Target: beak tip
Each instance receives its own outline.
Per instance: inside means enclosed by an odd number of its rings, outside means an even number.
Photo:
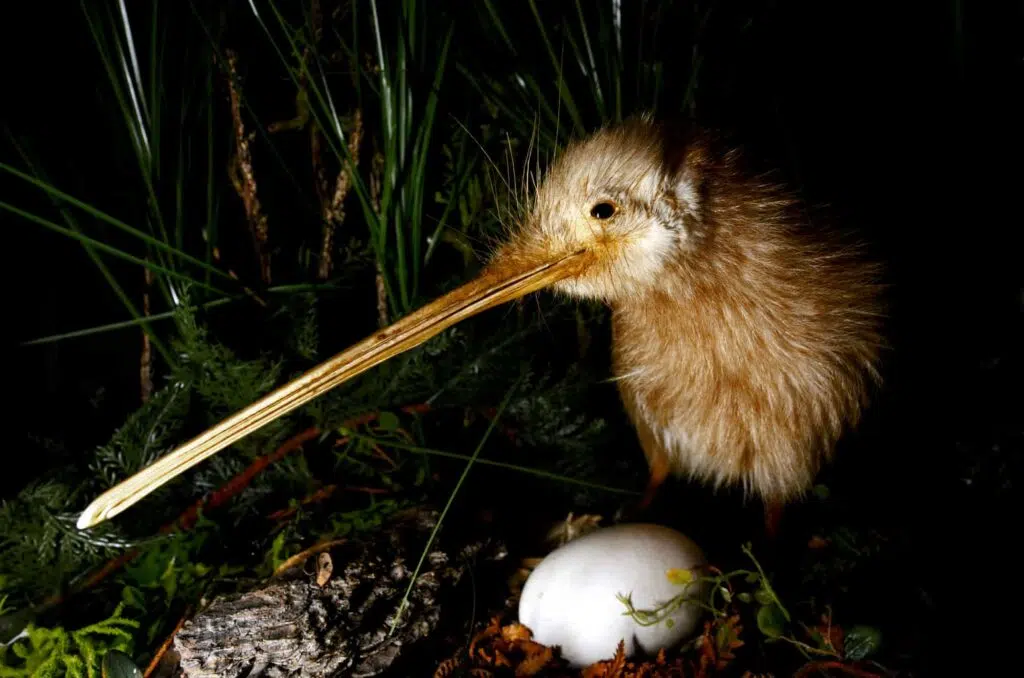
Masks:
[[[103,517],[96,514],[98,513],[94,505],[90,504],[79,516],[76,523],[77,529],[82,530],[88,529],[103,521]]]

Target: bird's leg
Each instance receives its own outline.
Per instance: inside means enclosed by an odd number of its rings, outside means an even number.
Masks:
[[[772,500],[765,500],[764,504],[765,526],[765,535],[769,541],[774,541],[778,536],[780,529],[780,525],[785,506],[783,502]]]
[[[665,455],[655,454],[648,457],[649,461],[649,481],[642,496],[637,502],[630,502],[620,507],[614,518],[615,522],[623,522],[635,519],[637,515],[643,512],[650,507],[659,489],[666,479],[669,473],[669,464]]]
[[[658,454],[651,457],[649,463],[649,480],[643,496],[636,505],[636,510],[643,510],[649,507],[653,501],[659,489],[666,479],[669,471],[669,465],[667,459],[664,455]]]
[[[626,411],[636,430],[639,443],[649,467],[649,479],[643,495],[639,500],[620,507],[616,515],[615,522],[621,522],[629,520],[648,509],[653,502],[659,489],[668,477],[670,470],[669,455],[662,445],[660,438],[653,431],[649,422],[636,408],[634,396],[627,390],[626,382],[619,381],[619,388]]]

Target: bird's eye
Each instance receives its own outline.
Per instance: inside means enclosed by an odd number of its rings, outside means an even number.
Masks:
[[[611,218],[616,212],[616,207],[613,203],[605,201],[595,204],[592,208],[590,213],[593,218],[603,220]]]

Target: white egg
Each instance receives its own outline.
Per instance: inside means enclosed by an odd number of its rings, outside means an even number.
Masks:
[[[684,592],[691,598],[703,597],[707,587],[698,583],[682,584],[668,576],[671,569],[692,570],[695,581],[701,572],[692,569],[706,563],[701,549],[685,535],[666,527],[652,524],[624,524],[597,529],[566,544],[550,553],[529,576],[523,588],[519,605],[519,622],[531,630],[535,641],[548,646],[560,646],[562,656],[577,668],[614,657],[619,640],[624,641],[627,656],[633,655],[638,648],[649,654],[674,646],[695,632],[700,622],[701,607],[686,601],[656,625],[643,626],[630,615],[619,596],[630,596],[635,610],[653,610]]]

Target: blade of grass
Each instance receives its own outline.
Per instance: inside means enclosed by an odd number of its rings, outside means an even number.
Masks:
[[[468,461],[461,474],[433,528],[430,536],[422,551],[419,561],[410,578],[409,584],[403,597],[393,617],[389,633],[389,637],[394,633],[423,564],[445,517],[468,474],[494,429],[497,423],[523,379],[522,375],[509,390],[482,438]]]
[[[228,293],[215,287],[208,287],[201,281],[151,262],[136,257],[108,244],[85,235],[77,230],[63,227],[53,222],[33,214],[2,201],[0,201],[0,209],[5,210],[97,249],[108,253],[114,256],[173,278],[188,282],[226,296]]]
[[[86,336],[138,326],[149,322],[163,320],[171,318],[175,315],[176,311],[168,311],[136,319],[116,322],[37,338],[21,342],[18,346],[30,346],[56,342],[65,339]],[[337,286],[331,282],[324,284],[303,284],[283,285],[267,288],[267,293],[287,293],[317,291],[324,289],[332,289]],[[223,297],[195,305],[204,309],[218,307],[229,303],[246,299],[248,295],[237,295],[229,297]]]
[[[456,186],[452,190],[446,200],[445,208],[434,230],[427,240],[428,246],[424,258],[424,267],[428,264],[444,230],[448,217],[458,203],[458,198],[463,192],[470,179],[475,171],[480,155],[475,153],[473,158],[466,167],[462,164],[467,144],[463,142],[459,144],[459,153],[456,162]]]
[[[174,366],[176,362],[168,349],[153,331],[148,321],[136,308],[132,301],[105,264],[96,253],[94,248],[83,242],[84,249],[115,294],[135,320],[140,323],[145,333],[169,366]],[[81,229],[68,210],[62,206],[56,205],[65,221],[69,226],[68,232],[80,234]],[[35,168],[29,156],[15,140],[11,138],[12,143],[26,164],[31,168]],[[0,207],[7,207],[6,203],[0,202]],[[59,225],[53,224],[57,229],[63,229]],[[36,173],[41,173],[42,169],[35,169]],[[13,207],[27,216],[29,214]]]
[[[484,4],[490,16],[492,24],[498,31],[513,57],[517,56],[517,52],[513,43],[509,37],[499,14],[494,7],[491,0],[484,0]]]
[[[585,65],[578,45],[572,36],[571,31],[566,34],[576,54],[577,60],[585,77],[589,76],[588,80],[592,86],[592,93],[598,105],[598,109],[602,118],[606,118],[605,100],[598,76],[596,63],[589,39],[589,31],[584,18],[581,0],[576,0],[575,4],[581,32],[583,38],[587,60]]]
[[[640,495],[640,491],[614,487],[582,480],[550,471],[483,458],[476,458],[473,463],[504,469],[568,484],[617,494]],[[345,435],[353,439],[362,439],[382,446],[417,454],[453,459],[466,460],[474,459],[469,455],[461,454],[437,449],[411,445],[395,441],[360,434],[345,430]]]
[[[165,311],[142,318],[111,323],[37,338],[22,342],[18,345],[24,347],[53,343],[66,339],[82,337],[134,327],[174,317],[177,311]],[[223,298],[196,305],[204,309],[223,305],[237,300],[237,298]]]
[[[222,278],[236,282],[229,274],[169,245],[153,237],[58,189],[13,167],[0,162],[1,169],[40,188],[51,196],[66,202],[86,212],[108,224],[129,233],[159,250],[164,251],[202,268]]]
[[[444,41],[427,102],[424,118],[420,125],[413,151],[416,167],[414,172],[416,179],[414,186],[416,192],[412,207],[415,226],[413,237],[413,284],[412,297],[417,299],[421,267],[425,260],[421,261],[421,233],[427,160],[429,156],[430,142],[435,122],[438,102],[438,96],[447,62],[449,49],[455,28],[450,27]]]
[[[392,90],[388,61],[385,57],[376,0],[371,0],[370,5],[378,62],[381,111],[383,119],[381,131],[384,143],[384,162],[383,181],[379,210],[381,217],[380,227],[377,232],[378,261],[382,264],[381,269],[385,272],[384,279],[388,281],[386,261],[383,255],[387,251],[391,209],[392,194],[396,183],[396,165],[398,161],[396,155],[394,98],[396,93]],[[399,291],[397,300],[391,295],[393,308],[399,306],[398,301],[404,306],[406,301],[403,291],[405,286],[404,279],[405,273],[403,244],[399,236],[396,243],[397,272]],[[396,221],[395,226],[397,236],[399,226]]]
[[[166,44],[166,37],[167,25],[164,26],[164,39],[159,41],[157,29],[158,25],[157,3],[153,3],[151,8],[150,27],[149,86],[150,84],[148,109],[154,134],[160,129],[160,114],[161,110],[159,92],[159,68],[163,52],[162,46]],[[155,139],[151,153],[152,159],[151,170],[156,178],[160,178],[160,144],[158,139]],[[127,14],[122,0],[122,13],[126,27],[128,26]],[[141,77],[139,83],[141,88]]]
[[[138,103],[143,89],[141,82],[134,82],[131,75],[132,70],[121,43],[115,37],[114,42],[118,59],[125,75],[126,85],[132,101],[131,108],[126,104],[116,74],[119,70],[114,67],[114,61],[104,48],[104,42],[97,26],[89,15],[82,0],[82,10],[85,15],[117,100],[121,106],[126,125],[140,143],[136,145],[136,156],[149,203],[150,218],[156,225],[163,243],[170,243],[155,186],[153,182],[151,140],[151,130],[147,130],[147,121],[143,116]],[[124,15],[124,29],[128,38],[128,48],[134,56],[134,45],[131,39],[130,23]],[[112,26],[116,23],[108,9],[108,20]],[[173,262],[161,262],[168,267],[173,267]],[[163,258],[157,253],[158,260]]]
[[[583,133],[585,129],[581,116],[573,98],[565,82],[563,70],[552,46],[539,13],[536,6],[535,0],[528,0],[538,28],[554,68],[558,76],[558,85],[560,98],[565,104],[572,119],[577,133]]]
[[[216,239],[216,232],[217,224],[214,218],[215,207],[214,166],[214,108],[212,104],[213,100],[213,69],[206,69],[206,152],[206,191],[205,212],[206,216],[204,233],[205,247],[205,258],[207,266],[212,267],[213,256]],[[205,270],[205,282],[210,285],[210,271]]]

